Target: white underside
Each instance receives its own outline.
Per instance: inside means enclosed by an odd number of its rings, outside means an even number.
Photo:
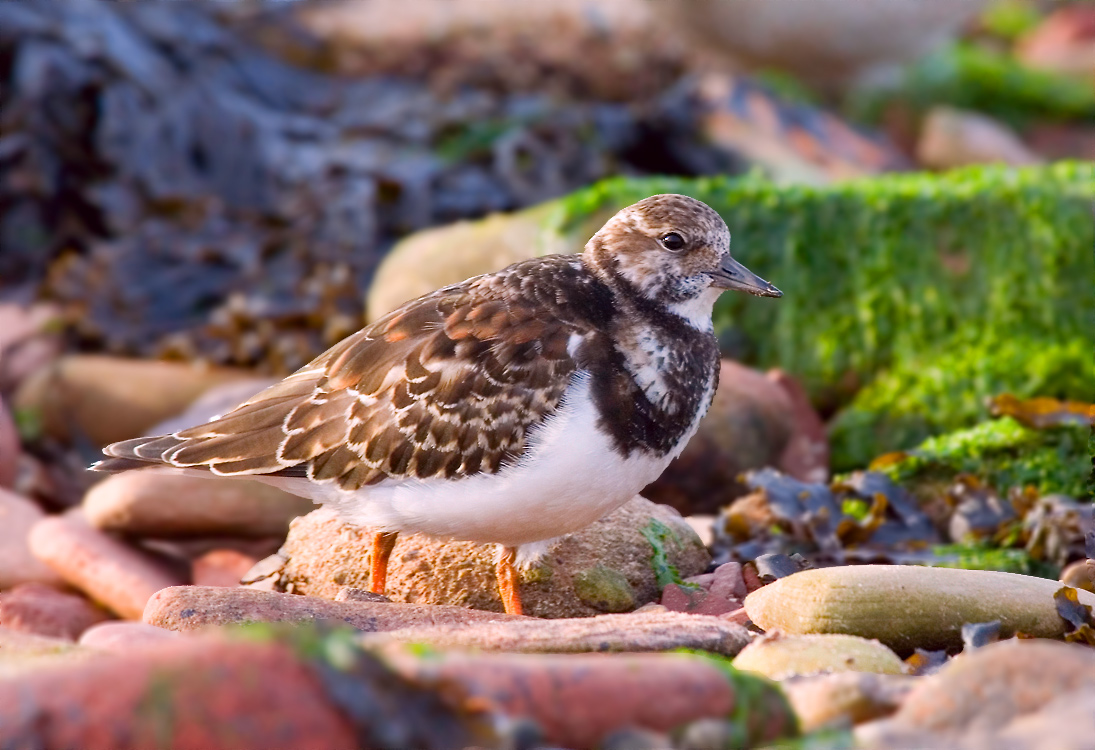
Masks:
[[[554,538],[579,530],[621,506],[659,476],[695,431],[700,416],[676,449],[664,457],[635,453],[626,459],[616,451],[608,437],[597,426],[598,415],[590,394],[589,377],[584,373],[575,374],[559,410],[530,436],[528,451],[520,461],[496,474],[484,474],[462,479],[392,480],[348,493],[332,485],[319,485],[302,478],[251,477],[334,507],[350,522],[382,530],[429,534],[436,537],[520,547],[518,563],[528,563],[545,553]]]

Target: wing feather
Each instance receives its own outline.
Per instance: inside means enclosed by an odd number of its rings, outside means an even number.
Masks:
[[[219,475],[266,474],[303,477],[353,490],[391,478],[459,477],[496,471],[525,453],[529,430],[556,410],[576,365],[568,347],[572,335],[588,332],[580,316],[568,315],[564,302],[554,308],[516,293],[526,281],[511,270],[444,289],[412,302],[343,341],[294,374],[217,419],[170,435],[125,441],[107,447],[104,468],[131,468],[134,461],[207,469]],[[553,259],[540,259],[541,264],[574,269]]]

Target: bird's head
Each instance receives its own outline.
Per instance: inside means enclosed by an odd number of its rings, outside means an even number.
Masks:
[[[623,209],[610,219],[586,245],[585,256],[592,265],[607,277],[622,279],[641,296],[663,305],[699,327],[709,328],[711,312],[715,300],[722,291],[733,289],[760,296],[781,297],[781,291],[749,270],[730,255],[730,232],[719,214],[702,202],[684,195],[662,194],[652,196]]]

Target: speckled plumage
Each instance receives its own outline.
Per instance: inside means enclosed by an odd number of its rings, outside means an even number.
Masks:
[[[108,446],[98,469],[112,472],[155,463],[227,476],[250,475],[349,510],[350,517],[393,531],[410,530],[517,546],[568,532],[628,500],[679,454],[709,406],[717,382],[718,350],[711,322],[712,304],[724,288],[736,288],[769,297],[780,293],[729,258],[729,232],[718,214],[701,202],[682,196],[661,194],[620,211],[587,244],[583,255],[540,257],[445,288],[412,301],[340,343],[297,372],[216,420],[166,436],[130,440]],[[559,499],[550,476],[555,465],[562,471],[608,472],[602,481],[566,487],[575,496]],[[491,486],[505,491],[491,499]]]

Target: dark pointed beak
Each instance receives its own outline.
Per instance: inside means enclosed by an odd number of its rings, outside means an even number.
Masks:
[[[772,284],[756,275],[743,265],[729,255],[725,255],[722,260],[719,269],[711,274],[714,286],[722,289],[743,291],[757,296],[772,297],[781,297],[783,293]]]

